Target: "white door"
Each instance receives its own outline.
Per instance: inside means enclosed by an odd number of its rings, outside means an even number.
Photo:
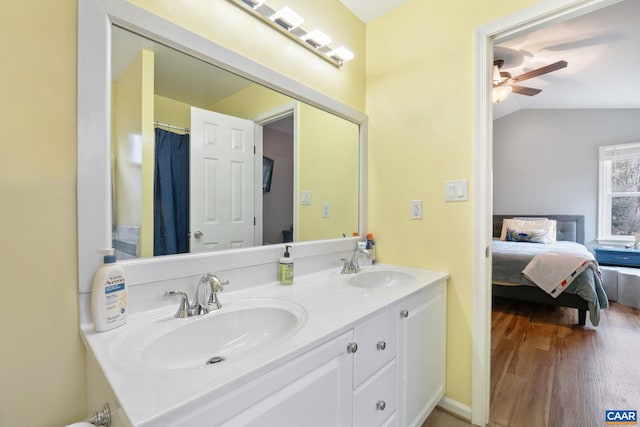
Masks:
[[[254,122],[197,108],[191,106],[190,181],[190,252],[201,252],[254,246],[255,210],[254,191],[261,191],[261,182],[255,178]]]

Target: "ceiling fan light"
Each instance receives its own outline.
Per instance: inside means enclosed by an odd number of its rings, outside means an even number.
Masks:
[[[499,103],[508,97],[509,94],[512,93],[512,87],[510,86],[497,86],[492,89],[492,99],[494,103]]]
[[[492,76],[493,83],[494,85],[499,83],[501,79],[501,78],[498,66],[494,64],[493,69],[493,78]]]

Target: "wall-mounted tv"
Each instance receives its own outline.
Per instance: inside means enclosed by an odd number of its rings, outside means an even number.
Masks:
[[[272,177],[273,172],[274,160],[267,157],[263,155],[263,192],[270,192]]]

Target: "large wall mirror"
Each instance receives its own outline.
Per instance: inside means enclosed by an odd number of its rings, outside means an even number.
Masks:
[[[358,231],[359,125],[352,122],[122,28],[114,26],[112,30],[112,161],[111,168],[113,201],[112,238],[119,259],[234,249],[259,245],[338,238]]]
[[[80,292],[90,292],[91,275],[99,265],[101,248],[114,246],[126,266],[136,272],[132,284],[152,281],[163,260],[183,267],[211,255],[286,242],[310,242],[341,238],[364,230],[363,199],[366,162],[366,115],[122,0],[82,0],[79,4],[78,106],[78,203]]]

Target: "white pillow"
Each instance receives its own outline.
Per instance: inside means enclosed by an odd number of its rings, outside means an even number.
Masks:
[[[544,243],[556,243],[556,238],[557,220],[525,220],[512,218],[514,219],[503,219],[503,223],[501,233],[500,240],[506,240],[507,230],[508,228],[522,230],[545,230],[546,232]]]

